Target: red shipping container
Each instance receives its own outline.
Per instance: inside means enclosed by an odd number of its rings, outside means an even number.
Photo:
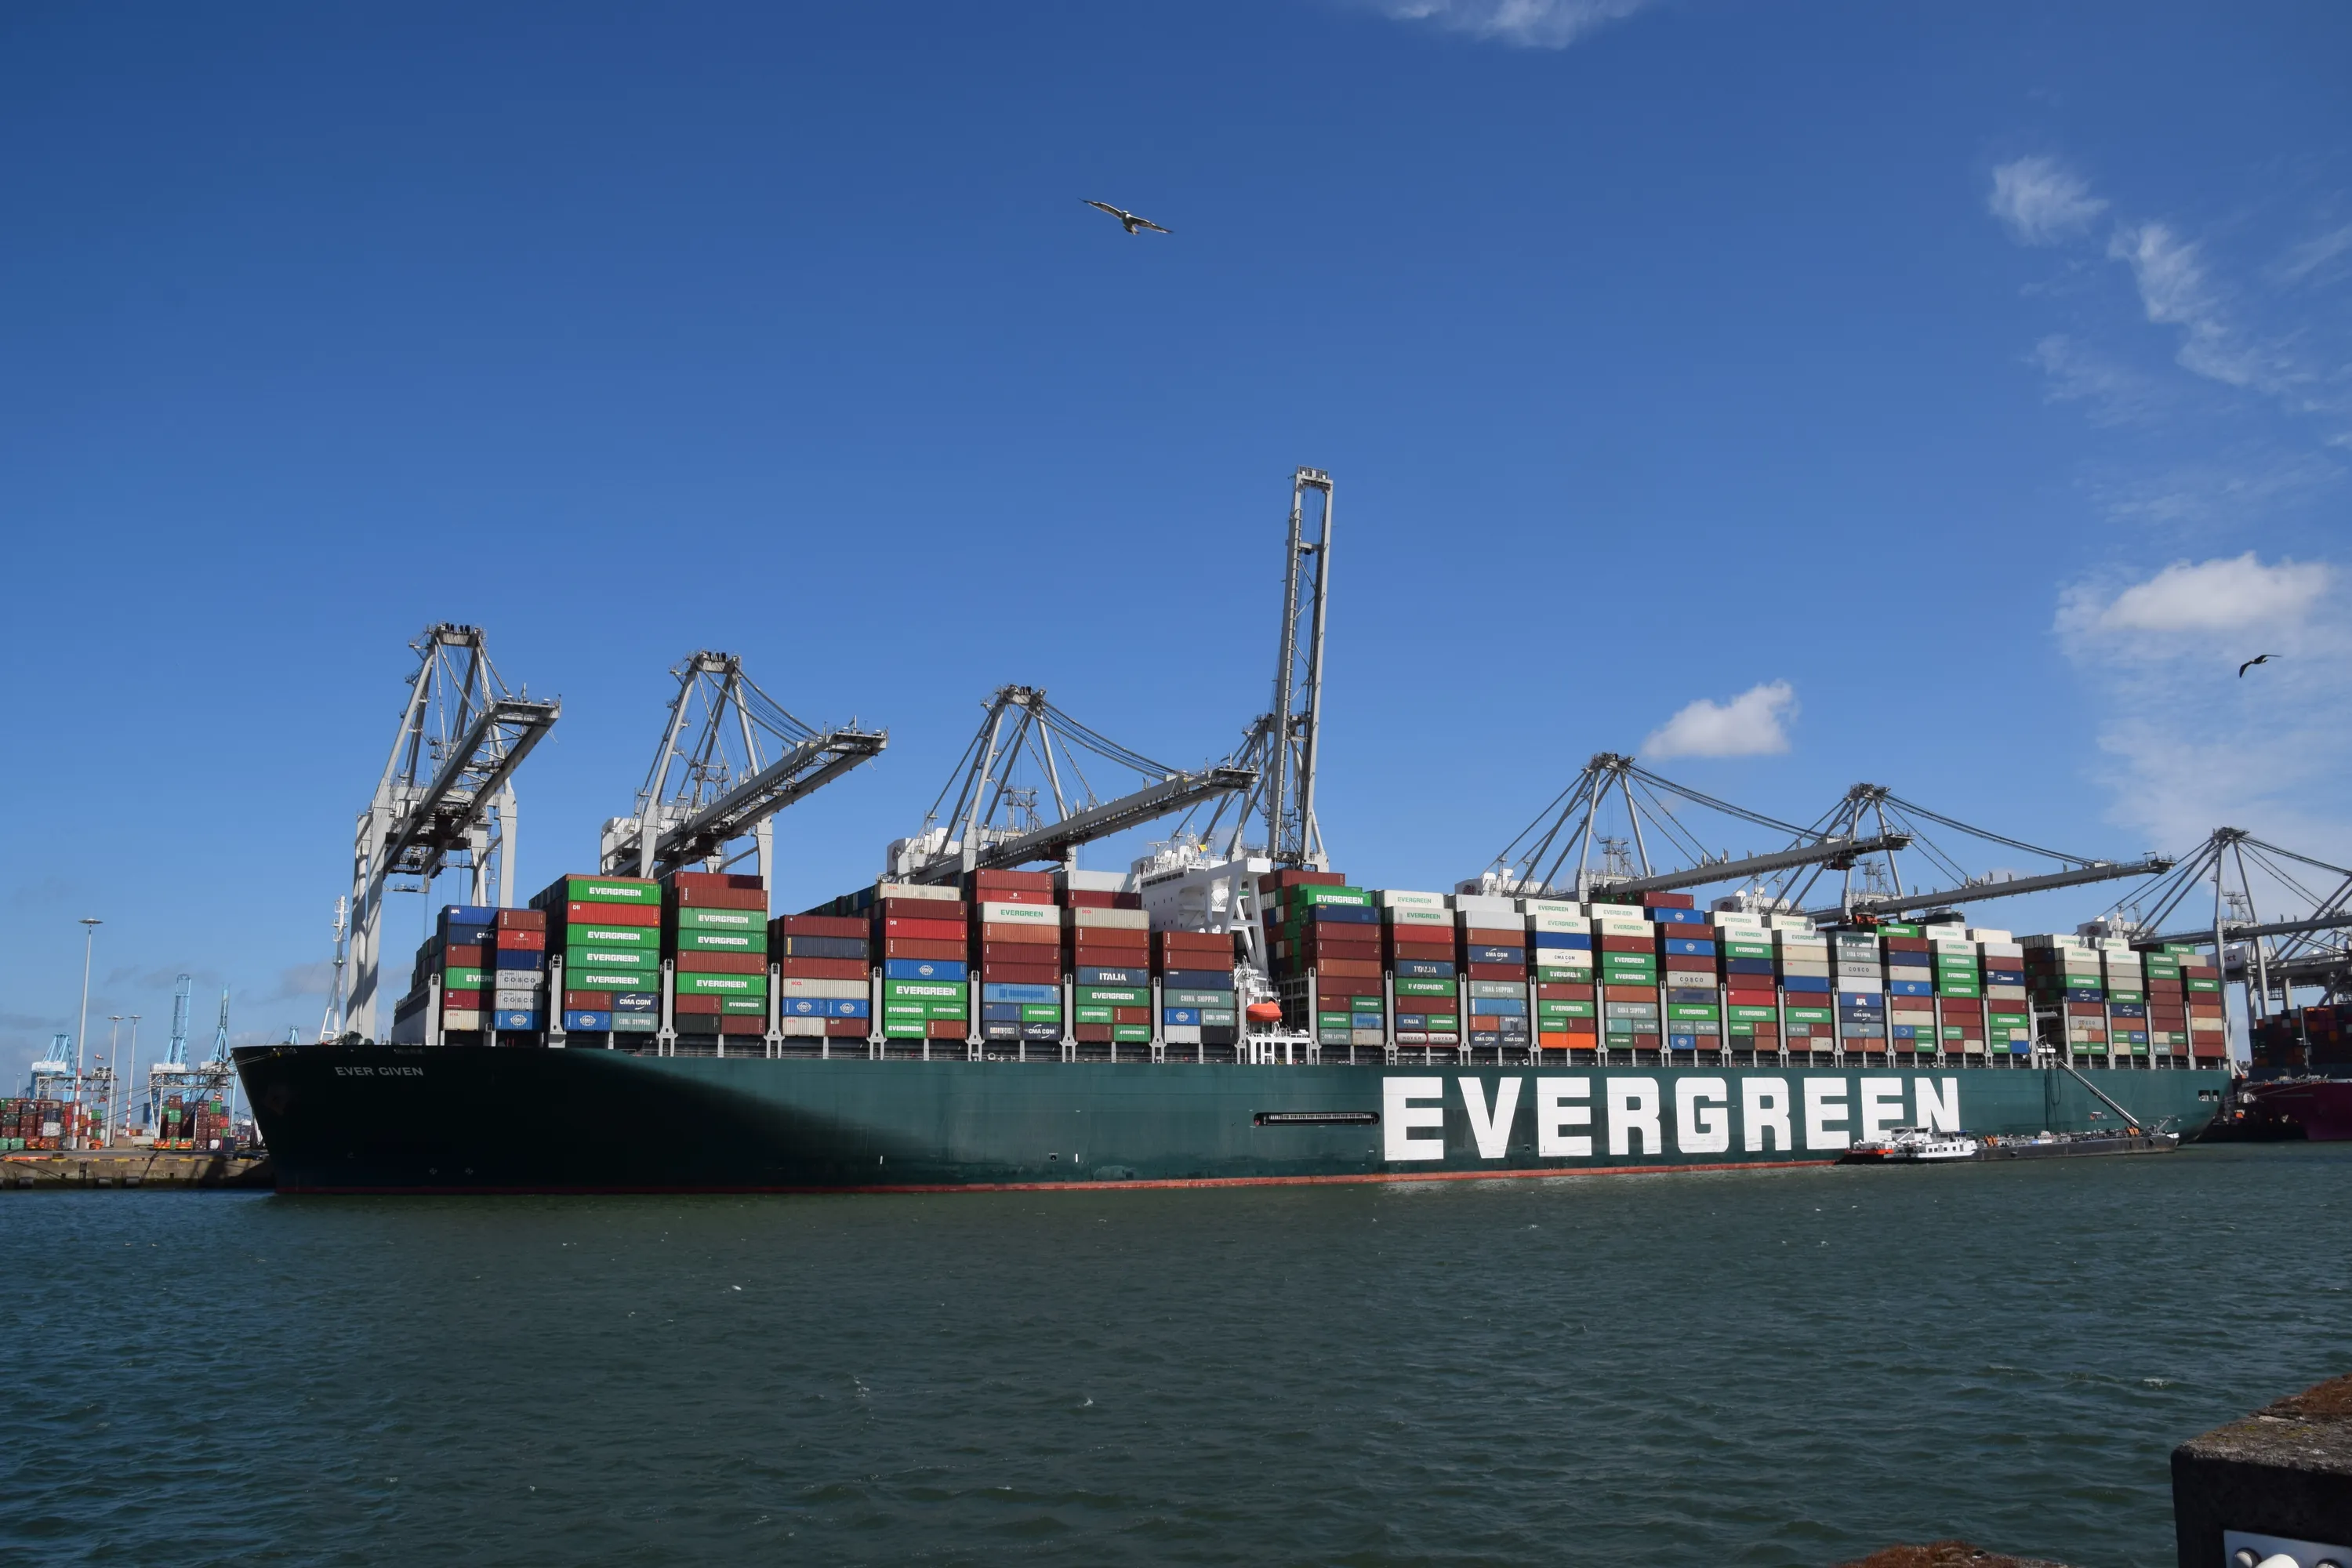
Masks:
[[[1118,954],[1123,959],[1138,963],[1148,962],[1151,951],[1147,943],[1082,938],[1067,943],[1071,951],[1081,953]],[[1230,963],[1230,951],[1187,954],[1182,950],[1177,950],[1180,956],[1192,956],[1203,963]]]
[[[486,968],[490,966],[489,954],[492,950],[481,944],[470,943],[446,947],[443,951],[443,962],[446,967],[476,967]]]
[[[1655,952],[1655,940],[1649,937],[1606,935],[1599,936],[1600,951],[1651,954]]]
[[[1541,983],[1535,987],[1539,1000],[1591,1000],[1594,998],[1595,987],[1590,984],[1558,983]]]
[[[780,935],[798,935],[865,940],[871,934],[871,922],[863,919],[805,915],[782,916],[770,923],[772,931]]]
[[[761,954],[687,951],[675,955],[676,967],[679,973],[748,974],[763,974],[767,971],[768,960]]]
[[[1113,1025],[1079,1024],[1073,1026],[1074,1037],[1082,1042],[1094,1043],[1110,1042],[1113,1037]]]
[[[1734,989],[1727,992],[1727,1005],[1738,1006],[1773,1006],[1780,1001],[1777,994],[1770,990],[1745,990]]]
[[[764,886],[761,878],[754,874],[679,870],[672,873],[664,881],[676,891],[762,890]]]
[[[673,1012],[678,1015],[718,1015],[723,1012],[722,1003],[724,999],[719,995],[678,994],[673,997]]]
[[[547,929],[547,915],[544,910],[527,909],[505,909],[498,911],[496,925],[500,931],[511,931],[544,932]]]
[[[872,918],[881,920],[900,918],[926,920],[951,920],[962,924],[971,917],[971,906],[961,900],[940,900],[898,897],[886,897],[877,900],[872,909]]]
[[[1642,907],[1652,909],[1669,909],[1696,910],[1695,895],[1667,891],[1651,891],[1642,895]]]
[[[445,990],[442,994],[442,1004],[444,1010],[482,1010],[486,992],[478,989],[464,990]]]
[[[1881,939],[1885,951],[1897,952],[1932,952],[1932,942],[1925,937],[1910,937],[1889,935]]]
[[[1527,930],[1519,927],[1464,927],[1459,934],[1462,944],[1475,946],[1490,945],[1523,947],[1528,945]]]
[[[763,914],[768,910],[768,896],[764,889],[755,888],[748,889],[678,889],[674,896],[674,907],[760,911]]]
[[[1003,889],[1052,892],[1055,885],[1055,873],[1035,872],[991,868],[972,871],[965,876],[967,888]]]
[[[962,942],[967,936],[967,922],[960,921],[901,918],[889,918],[880,922],[886,938],[934,942]]]
[[[1004,963],[1030,966],[1057,967],[1059,960],[1059,944],[1014,943],[992,942],[979,945],[979,958],[983,963]]]
[[[1454,945],[1450,942],[1436,943],[1394,942],[1389,944],[1390,952],[1400,960],[1415,960],[1430,962],[1451,962],[1455,952]]]
[[[1504,981],[1525,980],[1528,973],[1523,964],[1473,963],[1462,965],[1464,976],[1470,979]]]
[[[563,994],[563,1009],[574,1011],[603,1011],[611,1007],[614,993],[608,991],[565,991]]]
[[[829,1018],[824,1020],[826,1037],[864,1039],[870,1035],[870,1020],[858,1018]]]
[[[662,922],[663,910],[657,903],[630,904],[573,901],[567,903],[567,922],[573,924],[637,927],[658,927]]]
[[[1948,1020],[1980,1019],[1984,1015],[1984,1004],[1980,999],[1946,998],[1942,1000],[1942,1015]]]
[[[766,1023],[764,1017],[757,1016],[721,1014],[719,1019],[719,1030],[723,1034],[761,1036],[765,1034]]]
[[[508,929],[501,927],[495,933],[495,946],[500,952],[545,952],[547,944],[547,932],[543,930]]]
[[[2063,1004],[2063,1010],[2070,1016],[2104,1017],[2105,1014],[2105,1003],[2075,1002],[2070,1001]]]
[[[978,906],[988,903],[1013,904],[1036,907],[1055,907],[1055,896],[1051,890],[1002,889],[973,889],[971,900],[977,913]]]
[[[966,961],[970,950],[967,942],[961,940],[951,942],[887,939],[881,943],[883,958],[960,962]]]
[[[783,976],[809,979],[841,980],[863,980],[869,976],[869,965],[859,960],[817,959],[787,956],[780,961],[780,972]]]
[[[1620,1002],[1645,1002],[1655,1003],[1658,999],[1657,988],[1647,986],[1608,985],[1601,988],[1603,1000]]]
[[[1113,1009],[1115,1024],[1130,1026],[1148,1025],[1151,1022],[1151,1009],[1148,1007],[1119,1006]]]
[[[1056,984],[1062,977],[1058,964],[1017,964],[995,963],[982,964],[980,977],[983,983],[1031,984]]]
[[[969,1033],[969,1025],[963,1020],[930,1020],[928,1025],[927,1035],[930,1039],[949,1039],[960,1041],[966,1039]]]
[[[1711,975],[1716,973],[1716,961],[1712,956],[1667,953],[1661,958],[1662,968],[1667,971],[1697,972]]]
[[[1013,944],[1054,947],[1061,944],[1060,928],[1055,926],[1034,926],[1007,923],[983,922],[978,926],[981,940],[986,944]]]
[[[1141,910],[1140,894],[1079,889],[1057,889],[1059,900],[1064,907],[1072,908]]]
[[[1376,981],[1381,978],[1382,969],[1379,963],[1340,959],[1324,960],[1314,966],[1319,974],[1337,979],[1356,979]]]

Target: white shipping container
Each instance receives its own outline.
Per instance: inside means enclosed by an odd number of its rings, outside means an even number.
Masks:
[[[877,885],[877,898],[909,899],[948,902],[962,901],[962,894],[957,888],[884,881]]]
[[[1392,908],[1388,912],[1388,923],[1394,926],[1433,927],[1451,931],[1454,922],[1454,916],[1451,910],[1413,908]]]
[[[1449,907],[1447,895],[1433,892],[1394,889],[1381,889],[1375,893],[1375,903],[1381,908],[1443,911]]]
[[[826,1021],[823,1018],[785,1016],[780,1019],[778,1026],[780,1033],[785,1036],[799,1037],[820,1037],[824,1036]]]
[[[1531,913],[1528,918],[1533,930],[1539,932],[1571,934],[1583,934],[1591,931],[1591,921],[1580,914],[1573,912],[1573,906],[1569,906],[1570,913]]]
[[[1500,916],[1515,922],[1518,916],[1517,901],[1508,898],[1463,894],[1454,897],[1454,909],[1462,915]]]
[[[1143,910],[1088,908],[1080,907],[1063,910],[1064,925],[1073,928],[1150,931],[1150,915]],[[985,907],[993,908],[1005,907],[992,905]]]
[[[980,919],[984,923],[1048,925],[1057,924],[1061,911],[1052,905],[983,901],[979,904]]]
[[[869,982],[862,980],[835,980],[785,976],[778,976],[782,994],[786,998],[796,997],[810,999],[864,999],[869,996]]]
[[[1590,920],[1581,906],[1572,902],[1554,900],[1524,899],[1517,900],[1520,911],[1530,917],[1551,916]]]
[[[1653,935],[1655,929],[1646,921],[1609,918],[1597,918],[1593,923],[1595,934],[1604,936],[1631,936],[1644,937]]]

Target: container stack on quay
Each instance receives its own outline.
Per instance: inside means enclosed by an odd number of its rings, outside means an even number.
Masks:
[[[778,1033],[792,1054],[830,1055],[832,1042],[856,1040],[861,1051],[872,1031],[876,928],[871,920],[835,915],[781,916],[767,923],[772,986],[778,996]]]
[[[2352,1065],[2352,1006],[2332,1005],[2293,1008],[2260,1020],[2252,1029],[2251,1059],[2252,1068],[2287,1072]]]
[[[1529,952],[1526,921],[1516,900],[1464,893],[1455,897],[1457,952],[1465,1012],[1464,1043],[1472,1050],[1525,1051],[1534,1045],[1528,997]]]
[[[672,1031],[697,1046],[764,1055],[769,1014],[768,896],[763,880],[756,875],[677,871],[663,880],[663,955],[672,965]]]
[[[564,1031],[614,1037],[613,1043],[625,1047],[642,1044],[659,1028],[664,898],[660,883],[646,879],[576,875],[562,878],[531,900],[530,908],[543,916],[551,976],[560,958],[561,1018]]]
[[[1460,984],[1454,915],[1447,895],[1411,890],[1384,890],[1375,895],[1381,920],[1382,949],[1388,967],[1390,992],[1393,994],[1392,1037],[1399,1047],[1453,1049],[1461,1044]]]
[[[74,1109],[67,1102],[52,1099],[18,1098],[0,1100],[0,1141],[7,1152],[52,1151],[64,1148]]]

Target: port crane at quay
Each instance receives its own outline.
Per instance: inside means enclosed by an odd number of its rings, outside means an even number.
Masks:
[[[383,897],[394,876],[416,877],[425,888],[446,868],[471,868],[473,902],[513,903],[513,857],[519,814],[511,775],[560,718],[561,700],[535,700],[508,689],[491,663],[480,627],[439,622],[410,645],[420,663],[408,676],[409,693],[374,796],[357,819],[351,899],[350,989],[344,1026],[369,1038],[377,1038]]]
[[[2188,942],[2215,949],[2224,979],[2244,984],[2250,1025],[2290,1005],[2294,989],[2317,988],[2335,999],[2352,994],[2352,870],[2263,840],[2240,827],[2225,826],[2215,829],[2161,881],[2143,891],[2133,910],[2117,910],[2107,922],[2144,952]],[[2311,879],[2314,871],[2334,879],[2333,887]]]
[[[600,868],[606,875],[653,879],[698,865],[718,870],[751,856],[761,879],[772,885],[772,818],[780,812],[885,751],[888,732],[849,726],[821,731],[791,713],[746,676],[739,655],[705,649],[691,653],[670,672],[678,683],[655,756],[632,813],[607,820],[601,837]],[[728,851],[748,837],[750,847]]]

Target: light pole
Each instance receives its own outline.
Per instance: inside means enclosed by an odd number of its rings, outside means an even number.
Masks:
[[[124,1016],[113,1015],[109,1016],[111,1025],[107,1059],[109,1073],[108,1093],[105,1104],[105,1117],[100,1147],[104,1149],[111,1146],[116,1124],[115,1109],[117,1098],[121,1089],[119,1044],[120,1025]]]
[[[137,1029],[142,1015],[134,1014],[127,1016],[132,1026],[130,1047],[130,1079],[126,1083],[123,1092],[123,1127],[126,1140],[131,1132],[130,1120],[133,1106],[133,1097],[137,1090],[136,1070],[137,1056]]]
[[[86,928],[85,965],[82,985],[79,1021],[75,1039],[76,1065],[74,1086],[74,1102],[78,1115],[82,1110],[83,1090],[82,1079],[87,1029],[89,990],[92,946],[95,930],[102,921],[100,918],[83,917],[80,921]],[[76,1147],[81,1147],[80,1135],[77,1131],[74,1142]]]

